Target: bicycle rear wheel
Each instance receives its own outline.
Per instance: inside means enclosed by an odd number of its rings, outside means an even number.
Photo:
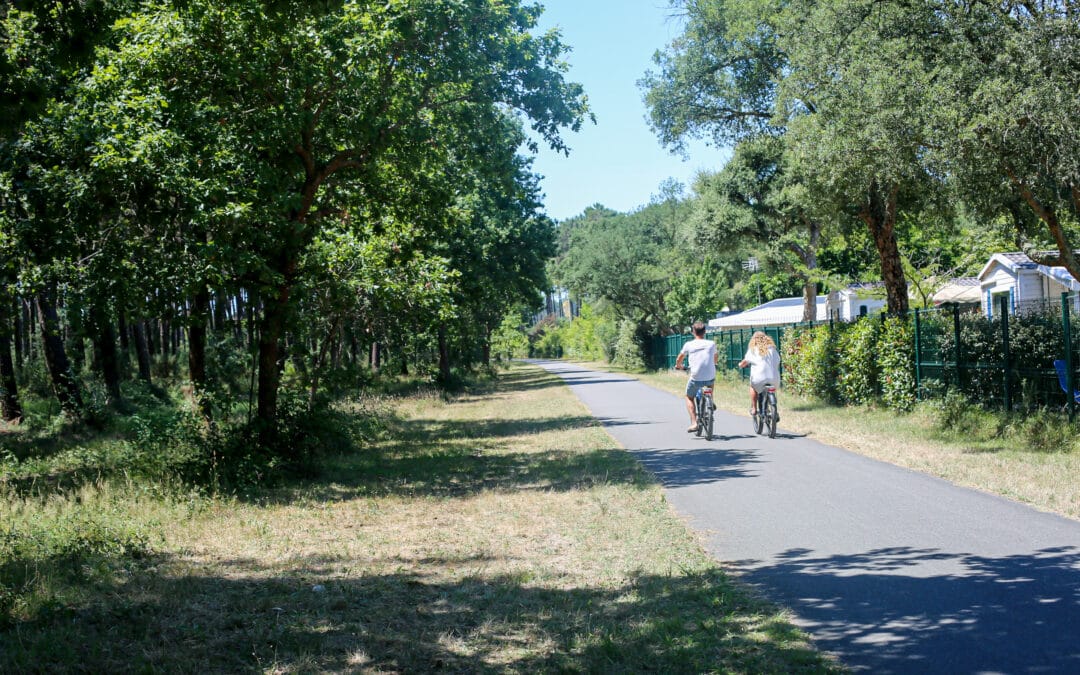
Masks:
[[[704,397],[699,392],[695,402],[697,421],[697,427],[695,433],[698,437],[702,436],[703,430],[704,415],[703,408]]]
[[[704,397],[704,407],[703,417],[700,419],[703,429],[706,441],[711,441],[713,437],[714,418],[714,414],[711,397]]]
[[[768,432],[769,438],[775,438],[777,429],[777,419],[778,415],[776,398],[775,393],[771,391],[767,393],[766,402],[766,407],[765,422]]]

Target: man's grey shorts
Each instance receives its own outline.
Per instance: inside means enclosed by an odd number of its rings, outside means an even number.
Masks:
[[[698,389],[708,386],[712,386],[716,380],[698,381],[691,378],[688,381],[686,388],[686,396],[689,398],[695,398]]]

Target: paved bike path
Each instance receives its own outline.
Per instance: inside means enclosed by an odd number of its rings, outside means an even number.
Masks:
[[[835,654],[849,667],[876,673],[986,673],[1080,672],[1080,523],[800,437],[780,429],[776,439],[753,435],[749,418],[717,411],[715,438],[710,442],[685,432],[687,418],[682,399],[631,379],[555,361],[532,361],[561,376],[617,441],[637,456],[663,483],[668,501],[703,535],[708,552],[739,570],[743,579],[761,587],[771,599],[792,610],[819,648]]]

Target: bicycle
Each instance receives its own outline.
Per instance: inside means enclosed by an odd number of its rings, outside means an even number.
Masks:
[[[770,438],[776,438],[776,427],[779,417],[775,386],[767,385],[766,390],[757,395],[757,408],[753,416],[753,421],[755,433],[761,435],[764,429]]]
[[[695,408],[698,422],[696,435],[700,437],[704,433],[706,441],[710,441],[713,439],[714,417],[715,405],[713,401],[713,390],[712,386],[706,386],[698,389],[695,398]]]
[[[703,432],[707,441],[711,441],[713,437],[715,404],[713,400],[713,387],[709,385],[698,388],[695,397],[695,414],[697,418],[697,428],[695,432],[696,436],[702,436]],[[682,368],[678,370],[688,371],[690,368]]]

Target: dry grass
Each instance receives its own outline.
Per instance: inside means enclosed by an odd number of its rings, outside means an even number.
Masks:
[[[669,508],[660,490],[625,451],[620,450],[558,379],[531,367],[515,366],[496,386],[447,402],[435,397],[399,399],[395,434],[360,454],[331,458],[319,480],[262,495],[252,501],[134,500],[126,508],[162,534],[152,557],[136,569],[117,569],[96,579],[78,599],[44,608],[0,634],[0,670],[60,671],[291,672],[778,672],[835,670],[779,612],[728,579]]]
[[[779,398],[784,428],[854,452],[940,477],[957,484],[1000,495],[1074,519],[1080,519],[1080,453],[1065,447],[1056,452],[1033,450],[1021,434],[995,434],[993,430],[971,435],[942,433],[930,406],[924,406],[907,415],[883,408],[830,406],[782,391]],[[718,407],[746,417],[749,406],[748,389],[741,381],[720,379],[714,391]],[[681,393],[685,386],[685,375],[670,370],[634,376],[652,385],[673,393]]]

